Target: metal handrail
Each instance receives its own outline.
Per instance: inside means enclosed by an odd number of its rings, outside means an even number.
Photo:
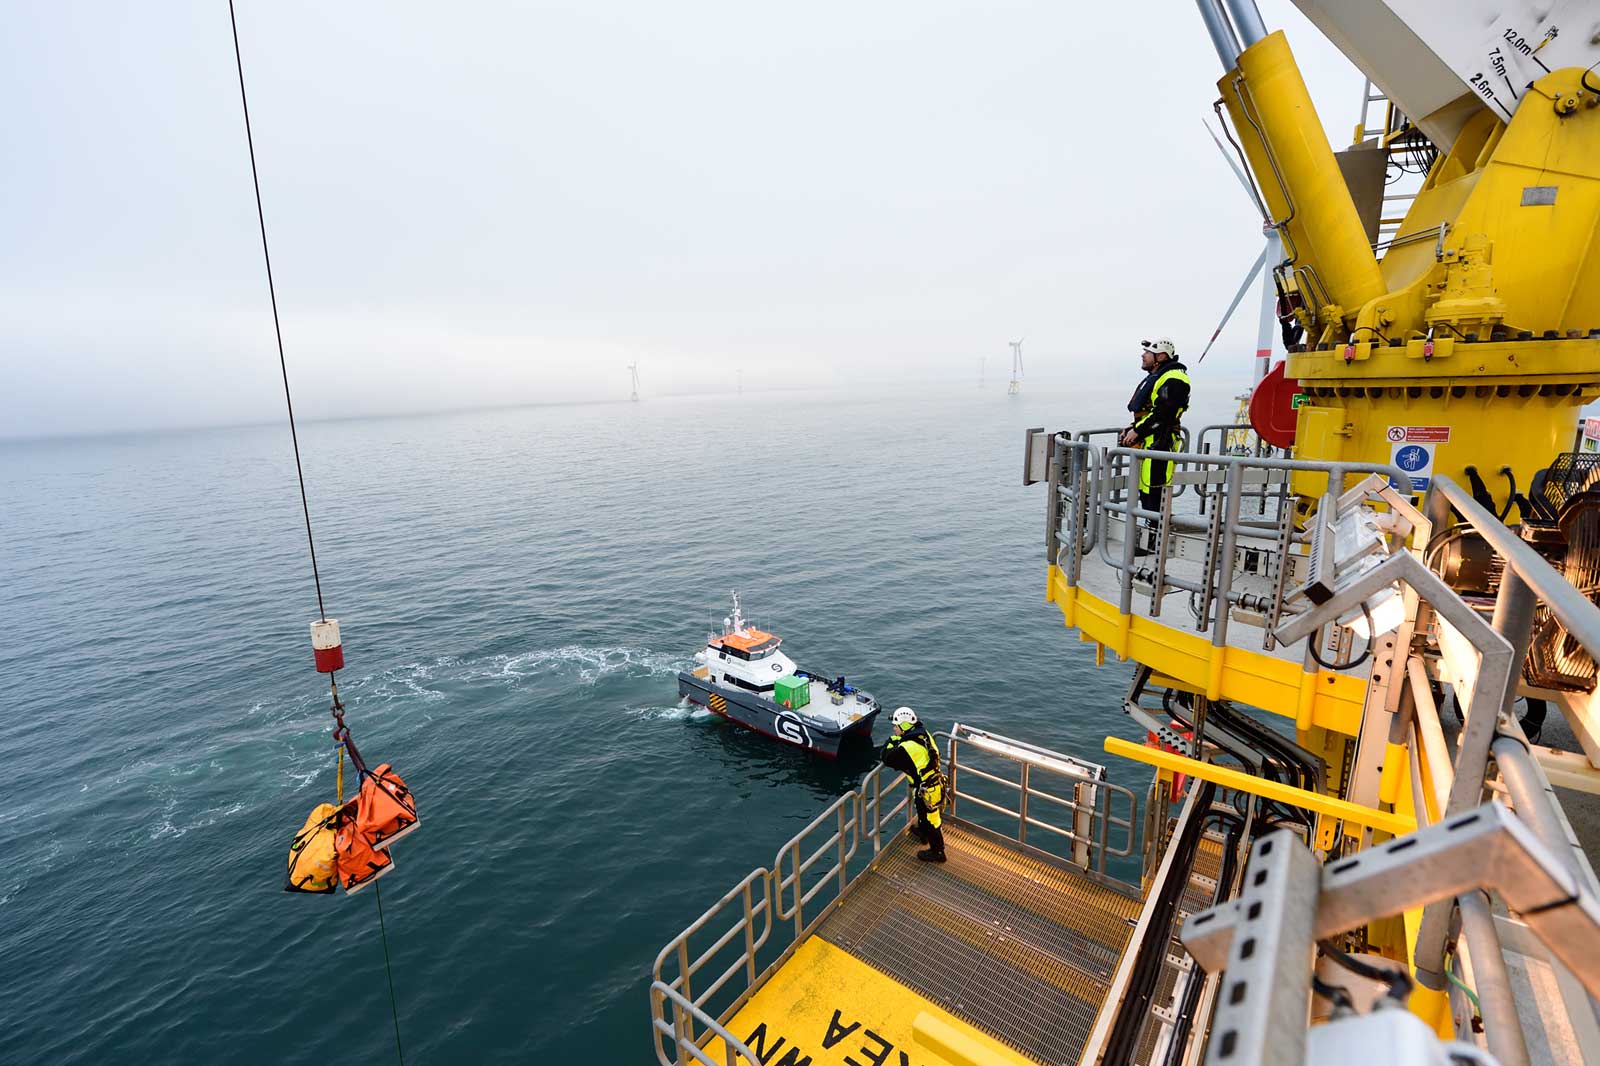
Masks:
[[[773,880],[767,868],[761,867],[752,871],[693,922],[664,946],[655,959],[652,971],[653,982],[669,989],[694,1011],[687,1020],[688,1040],[696,1044],[695,1018],[704,1016],[700,1010],[742,968],[746,973],[746,988],[728,1011],[729,1016],[747,1000],[757,980],[756,959],[758,951],[769,941],[773,927]],[[718,917],[737,899],[742,905],[740,918],[694,959],[690,959],[690,939],[698,932]],[[717,978],[696,993],[693,977],[742,932],[744,939],[743,950]],[[676,961],[678,975],[668,982],[664,972],[669,959]],[[674,1066],[665,1056],[657,1036],[657,1056],[662,1066]],[[672,1029],[661,1032],[681,1032],[680,1017]],[[757,903],[753,889],[759,883],[761,898]],[[657,1009],[652,1019],[659,1029],[660,1013]],[[758,918],[763,920],[759,933],[755,930]]]
[[[1078,443],[1092,443],[1094,438],[1110,436],[1114,442],[1120,441],[1120,435],[1128,427],[1108,427],[1080,431],[1074,436]],[[1188,428],[1180,425],[1177,429],[1178,447],[1175,453],[1186,457],[1194,454],[1191,450],[1191,436]],[[1175,481],[1172,491],[1174,497],[1181,497],[1186,492],[1186,485]],[[1173,463],[1173,474],[1188,469],[1188,461],[1179,459]],[[1120,488],[1112,490],[1116,499],[1121,499]],[[1102,454],[1108,449],[1102,446]],[[1115,470],[1107,473],[1114,474]]]
[[[912,801],[909,790],[904,792],[898,802],[894,803],[885,815],[882,808],[885,786],[883,778],[886,774],[891,778],[890,787],[902,775],[898,772],[880,764],[864,774],[858,790],[863,799],[860,811],[862,822],[861,832],[872,840],[872,851],[875,856],[883,849],[882,832],[884,826],[891,823],[896,816],[905,811],[905,822],[910,822]]]
[[[1092,551],[1099,541],[1100,511],[1089,502],[1096,496],[1096,483],[1100,476],[1100,451],[1091,444],[1057,435],[1053,444],[1057,450],[1052,471],[1051,492],[1046,503],[1049,510],[1047,525],[1047,560],[1068,572],[1070,581],[1075,584],[1079,575],[1083,551]],[[1060,556],[1065,547],[1060,538],[1061,523],[1058,509],[1063,498],[1072,504],[1072,542],[1075,546],[1072,568],[1061,567]],[[1069,455],[1072,461],[1069,470],[1067,462]],[[1070,485],[1064,480],[1071,477]]]
[[[1206,452],[1207,437],[1214,433],[1218,436],[1218,446],[1215,454],[1229,454],[1226,443],[1229,434],[1248,431],[1253,433],[1255,427],[1249,423],[1214,423],[1202,427],[1195,436],[1197,447],[1202,454],[1211,454]],[[1257,435],[1252,457],[1268,457],[1262,453],[1262,449],[1276,450],[1273,445],[1263,440]]]
[[[1197,450],[1203,454],[1240,454],[1257,458],[1275,457],[1279,450],[1256,434],[1250,423],[1217,423],[1202,427],[1195,438]],[[1260,485],[1243,490],[1243,494],[1256,502],[1256,513],[1265,517],[1269,500],[1277,499],[1282,507],[1286,498],[1284,494],[1273,492],[1273,485],[1279,485],[1288,477],[1284,471],[1279,478],[1266,477]],[[1210,499],[1221,495],[1221,482],[1216,482],[1217,488],[1212,488],[1213,482],[1207,480],[1198,483],[1196,489],[1199,500],[1199,511],[1203,515]],[[1249,442],[1243,452],[1234,451],[1229,442],[1237,434],[1244,434]],[[1207,438],[1215,433],[1217,440],[1214,450]]]
[[[1103,779],[1093,779],[1066,772],[1040,762],[1031,762],[974,743],[976,749],[1019,765],[1019,780],[1012,780],[971,765],[960,766],[959,774],[952,772],[949,788],[952,811],[964,801],[1017,820],[1017,840],[1026,845],[1029,826],[1055,834],[1081,846],[1098,872],[1105,873],[1107,856],[1124,857],[1132,853],[1136,840],[1138,801],[1133,791]],[[1040,769],[1078,785],[1094,790],[1094,801],[1084,803],[1035,788],[1030,771]],[[1018,806],[1014,809],[985,799],[959,787],[961,778],[974,777],[1008,788],[1018,794]],[[1030,801],[1045,800],[1073,812],[1074,828],[1065,828],[1038,817],[1036,810],[1030,810]],[[972,736],[962,737],[959,723],[951,740],[953,771],[959,764],[954,754],[959,743],[972,741]],[[1128,802],[1128,816],[1122,819],[1113,812],[1113,801],[1119,795]],[[1112,847],[1108,831],[1114,827],[1123,831],[1122,844]],[[1076,824],[1081,817],[1085,825]]]
[[[1558,622],[1593,656],[1600,660],[1600,609],[1564,577],[1527,542],[1479,503],[1470,492],[1447,476],[1434,475],[1425,498],[1424,510],[1434,522],[1436,530],[1448,525],[1448,504],[1505,560],[1507,570],[1515,572],[1535,595],[1548,606]]]
[[[1259,549],[1277,558],[1280,574],[1289,561],[1282,514],[1277,522],[1258,522],[1240,518],[1246,471],[1262,472],[1271,484],[1273,471],[1286,478],[1298,473],[1320,474],[1325,480],[1325,495],[1342,496],[1347,478],[1374,473],[1390,478],[1405,495],[1411,493],[1411,478],[1392,464],[1329,462],[1260,456],[1209,455],[1119,447],[1104,448],[1091,458],[1078,458],[1090,445],[1084,439],[1103,430],[1076,434],[1058,433],[1054,440],[1059,471],[1052,482],[1057,488],[1050,501],[1047,547],[1072,588],[1079,583],[1084,552],[1095,552],[1102,563],[1119,575],[1119,614],[1131,614],[1135,574],[1166,588],[1202,595],[1198,629],[1213,629],[1213,644],[1225,643],[1228,617],[1235,604],[1259,608],[1275,621],[1284,615],[1284,582],[1278,580],[1270,595],[1233,586],[1234,552],[1241,538],[1270,542]],[[1137,504],[1137,467],[1144,457],[1193,466],[1196,484],[1207,481],[1206,470],[1225,472],[1226,480],[1216,493],[1219,512],[1209,521],[1171,514],[1170,502],[1160,511],[1148,510]],[[1163,546],[1174,529],[1210,530],[1212,570],[1201,580],[1169,574],[1159,559],[1157,572],[1136,565],[1134,527],[1142,520],[1156,525]],[[1113,556],[1109,534],[1112,516],[1119,517],[1122,527],[1121,559]],[[1070,501],[1073,518],[1063,529],[1061,499]]]
[[[797,938],[805,932],[804,909],[834,877],[838,878],[839,892],[841,896],[848,883],[848,864],[857,852],[860,841],[858,809],[862,801],[860,791],[852,790],[839,797],[780,849],[774,860],[772,873],[779,919],[794,919]],[[801,858],[801,844],[831,818],[835,826],[834,832],[805,858]],[[824,871],[810,889],[804,888],[804,875],[830,851],[836,851],[835,862]],[[792,885],[794,894],[793,906],[786,906],[785,893]],[[794,871],[786,876],[783,871],[786,858]]]
[[[764,1066],[756,1053],[687,998],[665,982],[657,980],[651,984],[652,1024],[658,1059],[663,1066],[674,1066],[673,1062],[661,1055],[661,1036],[670,1036],[679,1052],[686,1052],[704,1066],[733,1066],[740,1061],[753,1066]],[[705,1028],[708,1036],[716,1036],[723,1041],[725,1057],[722,1063],[718,1063],[705,1053],[693,1035],[696,1021]],[[663,1016],[664,1000],[673,1003],[673,1016],[670,1023]],[[683,1062],[681,1055],[676,1061]]]

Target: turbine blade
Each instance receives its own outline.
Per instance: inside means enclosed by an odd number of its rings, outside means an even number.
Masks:
[[[1252,203],[1261,214],[1264,223],[1270,223],[1270,219],[1257,193],[1255,186],[1241,169],[1235,159],[1207,123],[1203,122],[1204,127],[1226,163],[1246,192]]]
[[[1264,266],[1273,247],[1273,243],[1269,241],[1265,243],[1238,290],[1226,310],[1197,362],[1202,362],[1247,292]]]

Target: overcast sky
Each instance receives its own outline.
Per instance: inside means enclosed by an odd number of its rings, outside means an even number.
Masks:
[[[623,398],[634,358],[650,394],[726,389],[741,366],[746,388],[975,380],[981,355],[998,377],[1009,338],[1024,334],[1030,381],[1130,376],[1137,340],[1162,332],[1196,355],[1261,243],[1252,209],[1203,130],[1221,71],[1191,0],[1128,4],[953,2],[762,4],[574,1],[563,4],[239,0],[240,29],[287,352],[299,410],[310,417],[491,404]],[[225,1],[143,3],[19,0],[0,17],[0,102],[6,146],[0,214],[0,437],[276,419],[282,405]],[[1262,0],[1267,26],[1287,29],[1328,129],[1341,147],[1354,123],[1361,76],[1284,0]],[[1231,384],[1247,376],[1255,316],[1243,309],[1203,371]]]

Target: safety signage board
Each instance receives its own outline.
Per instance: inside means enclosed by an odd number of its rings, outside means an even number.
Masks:
[[[1449,441],[1451,429],[1447,426],[1389,426],[1387,432],[1387,438],[1391,446],[1391,463],[1410,476],[1413,491],[1419,492],[1427,489],[1431,479],[1438,448]]]
[[[1600,441],[1600,418],[1592,417],[1584,419],[1583,426],[1583,437],[1587,440],[1593,440]]]

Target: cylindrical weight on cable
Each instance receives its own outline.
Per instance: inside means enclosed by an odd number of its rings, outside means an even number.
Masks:
[[[339,625],[337,619],[321,619],[310,622],[311,637],[317,672],[331,673],[344,667],[344,662]]]

